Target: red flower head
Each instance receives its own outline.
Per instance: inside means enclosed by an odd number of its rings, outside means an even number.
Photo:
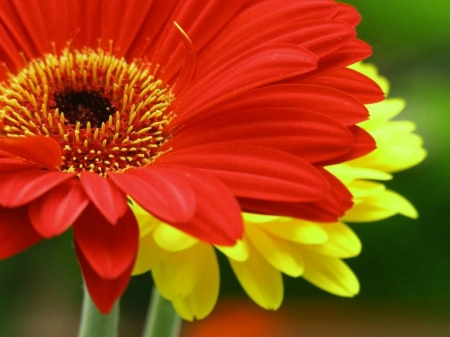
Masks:
[[[0,258],[9,257],[40,241],[73,228],[76,252],[89,291],[101,312],[108,312],[129,281],[138,246],[138,227],[128,202],[135,202],[159,219],[206,242],[219,245],[231,245],[242,236],[241,210],[258,213],[288,215],[318,221],[334,221],[351,206],[351,194],[322,167],[360,156],[375,148],[372,138],[355,124],[369,117],[364,104],[382,100],[382,93],[371,80],[345,67],[371,55],[370,47],[354,37],[359,15],[353,8],[330,0],[208,1],[195,0],[113,1],[8,0],[0,3],[0,59],[5,65],[0,74]]]

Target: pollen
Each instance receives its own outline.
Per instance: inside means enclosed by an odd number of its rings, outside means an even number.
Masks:
[[[101,50],[86,49],[81,51],[73,51],[66,49],[59,55],[49,54],[40,59],[31,60],[17,75],[10,74],[8,80],[0,84],[0,123],[2,136],[11,137],[24,137],[42,135],[54,138],[60,143],[62,154],[62,171],[72,172],[91,171],[103,176],[109,171],[120,171],[128,168],[148,165],[159,153],[159,147],[167,140],[162,135],[162,131],[174,117],[170,109],[170,105],[174,98],[169,87],[151,73],[151,65],[142,61],[127,62]]]

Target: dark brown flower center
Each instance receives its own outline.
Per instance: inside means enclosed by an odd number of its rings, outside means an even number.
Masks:
[[[84,128],[87,126],[87,122],[90,122],[91,126],[100,127],[103,122],[107,122],[110,115],[115,115],[116,109],[108,98],[101,95],[101,93],[97,91],[89,91],[84,89],[80,91],[76,91],[72,89],[67,89],[61,92],[54,92],[54,98],[55,104],[52,108],[57,108],[64,113],[65,117],[69,123],[74,124],[80,123],[80,127]]]
[[[23,137],[41,135],[55,138],[61,144],[63,164],[61,170],[71,172],[89,171],[104,175],[111,170],[115,171],[149,164],[159,153],[159,147],[166,139],[162,131],[174,116],[168,108],[174,98],[168,87],[152,76],[147,63],[137,61],[128,63],[100,50],[96,51],[91,50],[75,51],[64,50],[60,56],[50,54],[41,59],[32,60],[16,75],[11,75],[8,81],[0,84],[0,124],[3,128],[2,133],[9,137]]]

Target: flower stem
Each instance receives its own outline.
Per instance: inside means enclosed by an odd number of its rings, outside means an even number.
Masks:
[[[100,313],[91,299],[86,287],[84,287],[84,296],[81,321],[78,337],[117,337],[118,333],[119,311],[119,303],[117,302],[109,314],[104,314]]]
[[[171,302],[165,299],[159,294],[158,290],[154,287],[148,312],[146,324],[145,324],[143,337],[178,337],[181,327],[181,318],[177,314],[173,308]]]

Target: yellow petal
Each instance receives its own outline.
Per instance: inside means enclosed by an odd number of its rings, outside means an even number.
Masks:
[[[185,297],[192,293],[204,272],[204,269],[209,267],[206,263],[208,260],[204,253],[203,244],[199,242],[193,246],[185,250],[178,252],[170,252],[166,258],[160,263],[153,267],[152,274],[156,285],[162,296],[170,300]]]
[[[321,225],[321,226],[328,234],[329,239],[323,244],[319,245],[303,245],[304,248],[321,254],[339,258],[344,258],[353,257],[359,255],[362,247],[361,242],[355,233],[346,225],[342,223],[329,223]]]
[[[358,293],[360,288],[358,280],[352,270],[342,261],[338,258],[323,255],[305,250],[304,254],[305,266],[305,270],[303,276],[306,280],[318,287],[326,291],[339,296],[352,297]]]
[[[146,211],[134,201],[133,200],[130,206],[138,222],[140,234],[141,237],[145,236],[160,224],[160,220],[154,217]]]
[[[369,111],[370,115],[370,119],[359,124],[361,126],[366,129],[370,129],[381,123],[385,122],[400,114],[404,110],[406,103],[403,99],[399,98],[390,98],[380,102],[366,105]]]
[[[242,214],[244,222],[256,223],[260,223],[277,220],[281,216],[266,215],[260,214],[248,213],[244,212]]]
[[[160,247],[166,250],[171,251],[180,251],[188,248],[192,246],[199,241],[195,238],[183,232],[172,226],[170,226],[164,223],[162,223],[154,229],[153,233],[155,241]]]
[[[279,217],[277,220],[258,224],[258,226],[268,232],[279,237],[296,243],[315,244],[319,244],[325,242],[328,238],[327,234],[320,226],[315,223],[298,219],[286,217]]]
[[[370,130],[371,135],[377,140],[377,144],[383,143],[384,144],[389,144],[393,142],[408,143],[410,142],[399,135],[408,135],[412,133],[416,128],[415,122],[407,121],[390,121],[379,125],[377,127]]]
[[[292,277],[298,277],[303,273],[304,265],[301,255],[297,253],[293,244],[285,240],[269,234],[262,229],[260,225],[246,226],[246,234],[253,245],[266,260],[276,269]]]
[[[153,267],[162,261],[168,254],[168,252],[160,248],[154,241],[152,233],[149,233],[145,236],[140,238],[138,252],[136,260],[132,274],[135,275],[150,271]]]
[[[282,302],[283,296],[283,283],[281,273],[274,268],[253,248],[251,244],[249,244],[250,254],[248,259],[244,262],[240,262],[230,259],[229,260],[232,268],[242,286],[246,292],[257,304],[266,309],[278,309]]]
[[[390,180],[394,177],[391,174],[375,169],[360,167],[352,167],[352,169],[353,175],[355,180],[360,179],[381,180],[385,181]]]
[[[354,205],[343,217],[343,221],[354,222],[369,222],[381,220],[396,214],[400,214],[414,219],[418,217],[418,213],[412,204],[402,196],[397,193],[390,190],[385,190],[385,191],[376,195],[364,198],[362,198],[360,202]]]
[[[325,169],[336,177],[343,183],[346,185],[352,182],[355,178],[353,167],[345,163],[340,164],[332,165],[325,167]]]
[[[249,249],[245,240],[238,240],[234,246],[216,246],[218,245],[214,246],[223,253],[229,258],[233,259],[237,261],[246,261],[249,255]]]
[[[390,174],[376,169],[368,168],[364,165],[360,165],[364,167],[353,166],[351,165],[356,165],[351,161],[344,164],[339,164],[325,167],[327,171],[328,171],[338,178],[341,182],[347,185],[358,179],[383,180],[390,180],[394,177]]]
[[[354,198],[363,198],[367,197],[381,193],[386,190],[385,185],[378,183],[373,182],[369,181],[357,180],[346,186],[352,194]]]
[[[412,132],[415,128],[414,123],[406,121],[387,122],[386,123],[369,132],[374,136],[377,143],[377,149],[367,155],[350,162],[351,165],[355,166],[368,167],[387,172],[395,172],[407,169],[423,161],[426,156],[426,151],[422,148],[423,144],[422,138]]]
[[[180,316],[185,320],[192,321],[195,319],[202,319],[208,315],[213,309],[217,301],[219,290],[219,267],[214,249],[209,245],[201,243],[197,248],[205,258],[202,262],[208,267],[203,269],[203,273],[200,277],[198,282],[191,293],[187,296],[182,298],[176,298],[172,300],[175,309]]]

